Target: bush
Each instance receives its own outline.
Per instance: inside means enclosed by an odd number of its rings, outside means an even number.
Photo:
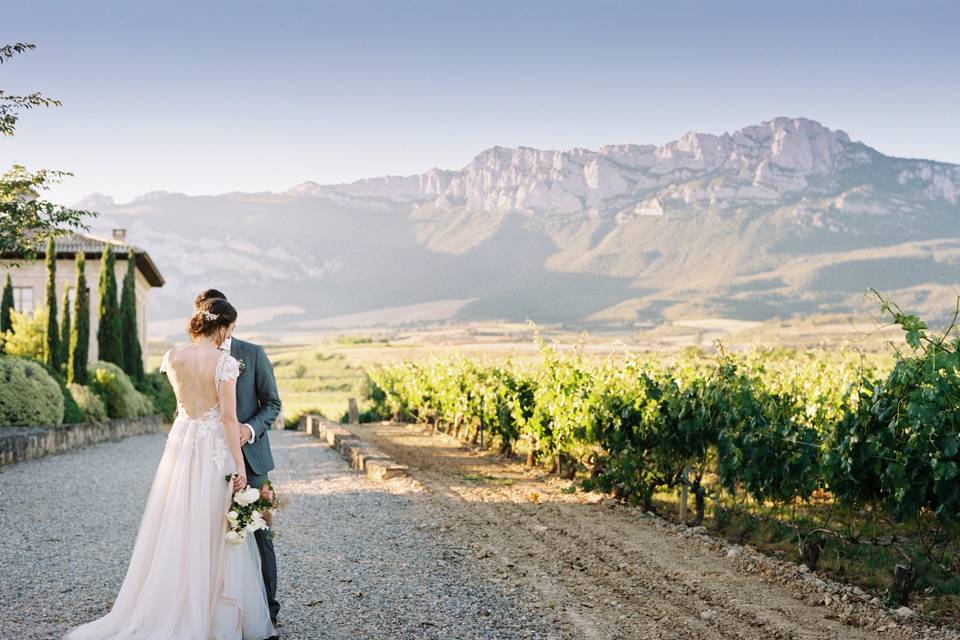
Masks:
[[[64,396],[56,380],[39,364],[20,358],[0,356],[0,426],[20,425],[33,426],[58,426],[63,423],[64,413]]]
[[[61,389],[62,396],[64,401],[64,413],[63,422],[66,424],[76,424],[89,421],[86,412],[79,406],[68,387],[61,379],[57,378],[57,381]]]
[[[109,418],[117,418],[130,419],[140,417],[154,413],[155,409],[150,399],[136,389],[126,373],[118,366],[110,362],[96,361],[90,368],[91,388],[100,398],[104,402]]]
[[[288,413],[282,414],[285,430],[294,430],[298,429],[301,416],[308,414],[314,414],[318,415],[322,418],[326,419],[323,411],[318,408],[304,408],[302,409],[296,409]]]
[[[86,418],[85,414],[79,407],[68,389],[61,372],[55,370],[43,361],[36,362],[57,382],[60,387],[64,403],[64,409],[63,424],[76,424],[85,422]]]
[[[108,417],[105,405],[101,399],[89,387],[76,384],[68,384],[69,391],[80,410],[83,414],[85,421],[100,424],[106,421]]]
[[[30,315],[23,314],[15,311],[11,315],[12,325],[11,332],[6,335],[4,345],[4,350],[7,355],[31,359],[42,363],[46,349],[47,315],[45,310],[41,309]]]
[[[364,372],[364,377],[359,386],[359,396],[368,402],[368,407],[360,413],[359,419],[360,423],[377,422],[390,418],[390,414],[387,404],[387,394],[375,378],[371,376],[369,372]],[[345,412],[340,420],[341,424],[349,421],[349,412]]]
[[[157,371],[145,375],[143,379],[138,385],[138,389],[152,401],[155,410],[161,414],[166,421],[171,421],[175,418],[177,407],[177,400],[173,389],[166,375]]]

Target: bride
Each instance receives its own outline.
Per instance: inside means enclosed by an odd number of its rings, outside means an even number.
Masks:
[[[109,614],[66,633],[64,640],[264,640],[276,634],[270,619],[257,546],[252,534],[238,543],[226,543],[226,516],[233,492],[247,485],[236,412],[236,381],[240,373],[238,361],[218,347],[232,334],[238,314],[227,300],[211,299],[198,309],[188,325],[192,343],[166,352],[161,365],[173,385],[178,403],[177,417],[172,426],[151,489],[124,582]]]

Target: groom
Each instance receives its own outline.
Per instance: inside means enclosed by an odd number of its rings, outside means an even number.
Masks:
[[[268,479],[267,473],[275,467],[267,433],[282,409],[272,366],[262,346],[243,341],[236,338],[229,338],[219,347],[228,351],[240,363],[240,374],[236,385],[237,417],[241,424],[241,443],[249,485],[258,488]],[[266,530],[257,530],[255,536],[261,558],[261,566],[271,618],[275,626],[280,606],[276,599],[277,577],[276,558],[273,543]],[[226,296],[218,290],[210,289],[200,292],[195,301],[195,309],[209,299],[218,298],[226,300]]]

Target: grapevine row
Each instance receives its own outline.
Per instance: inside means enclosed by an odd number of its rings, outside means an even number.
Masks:
[[[774,510],[810,501],[815,494],[826,495],[847,512],[868,511],[937,530],[926,549],[942,563],[960,520],[960,341],[953,337],[931,335],[920,321],[887,306],[886,310],[905,330],[909,350],[895,353],[892,367],[880,368],[873,360],[842,354],[717,353],[714,357],[679,356],[672,358],[621,356],[600,361],[587,359],[581,353],[564,354],[540,341],[541,358],[535,365],[504,361],[483,363],[463,357],[439,358],[423,364],[409,362],[371,372],[366,396],[373,413],[398,419],[431,423],[476,443],[481,436],[504,452],[525,449],[530,463],[543,463],[560,472],[590,471],[584,487],[608,491],[652,509],[654,492],[686,484],[695,498],[696,519],[703,519],[708,496],[751,501]]]

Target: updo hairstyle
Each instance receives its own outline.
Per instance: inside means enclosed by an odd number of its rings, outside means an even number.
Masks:
[[[220,298],[213,298],[204,301],[199,305],[194,314],[190,319],[187,329],[188,333],[192,339],[211,335],[221,327],[228,327],[236,322],[238,315],[237,311],[227,300]]]

